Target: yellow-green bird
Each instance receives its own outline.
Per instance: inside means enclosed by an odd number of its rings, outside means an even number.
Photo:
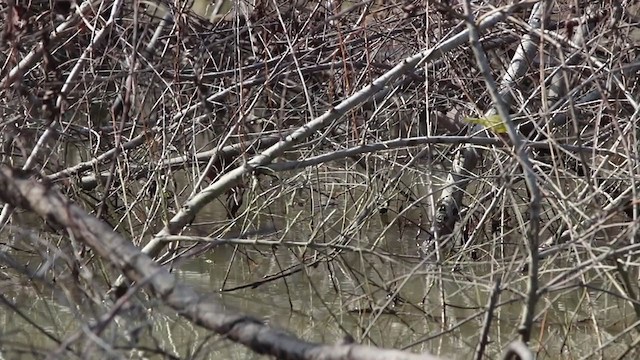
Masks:
[[[502,134],[507,133],[507,129],[505,124],[502,118],[499,114],[494,114],[496,115],[491,115],[487,117],[477,118],[467,117],[462,120],[466,122],[472,124],[478,124],[483,126],[493,132],[497,134]]]

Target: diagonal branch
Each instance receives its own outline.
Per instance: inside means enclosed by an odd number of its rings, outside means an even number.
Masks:
[[[460,148],[455,157],[451,170],[448,175],[436,208],[433,231],[436,242],[442,237],[451,234],[459,218],[459,214],[465,189],[473,178],[473,171],[483,154],[472,144],[466,144]],[[498,96],[503,102],[505,106],[503,110],[508,108],[512,101],[512,90],[526,72],[537,50],[537,45],[533,37],[526,35],[522,40],[510,64],[500,83],[500,90]],[[543,14],[543,7],[540,2],[535,5],[529,20],[532,27],[539,27]],[[482,126],[476,125],[471,132],[479,132],[479,136],[487,136],[487,132],[482,131]],[[495,109],[491,109],[486,115],[492,115],[496,113]],[[501,113],[508,124],[508,114]],[[478,27],[478,31],[482,31],[482,27]]]
[[[468,31],[461,31],[435,47],[416,54],[406,59],[362,89],[349,97],[333,108],[298,129],[284,139],[250,160],[246,164],[231,171],[222,176],[216,181],[187,201],[161,232],[156,235],[143,249],[144,253],[154,257],[160,254],[166,243],[159,239],[163,236],[176,234],[185,226],[191,222],[199,210],[239,182],[246,176],[251,174],[257,169],[272,162],[276,158],[295,145],[325,127],[341,119],[346,113],[357,108],[407,73],[413,70],[419,65],[435,61],[451,50],[465,43],[468,37]],[[477,26],[481,29],[487,29],[505,18],[506,13],[498,12],[487,17]]]
[[[86,243],[100,256],[108,260],[131,280],[141,283],[146,283],[153,294],[184,317],[196,324],[213,331],[258,353],[286,359],[352,359],[407,359],[436,360],[434,356],[426,354],[416,354],[395,350],[382,349],[354,344],[342,345],[327,345],[307,342],[283,331],[272,328],[260,320],[240,313],[229,311],[206,295],[195,291],[187,286],[179,284],[175,276],[144,254],[134,245],[115,232],[105,223],[89,215],[82,209],[65,198],[48,184],[31,179],[28,173],[6,167],[0,167],[0,198],[13,206],[32,210],[44,219],[54,222],[66,228],[73,237]]]
[[[506,126],[509,137],[515,148],[516,158],[523,170],[526,185],[530,195],[529,212],[529,225],[526,236],[526,243],[529,253],[529,268],[527,292],[527,300],[523,309],[522,321],[519,330],[522,342],[529,342],[538,297],[537,293],[538,287],[538,261],[539,226],[541,203],[541,194],[528,152],[525,146],[525,142],[518,133],[509,113],[507,104],[498,90],[490,71],[490,67],[485,53],[482,49],[479,42],[479,33],[475,25],[469,0],[465,0],[464,5],[470,37],[471,46],[482,74],[495,106]],[[529,22],[542,27],[543,17],[550,5],[550,1],[538,2],[534,8]],[[520,53],[525,54],[533,54],[536,47],[530,35],[524,37]],[[503,84],[508,86],[515,78],[508,72]],[[516,56],[520,63],[525,64],[521,57]],[[522,69],[525,65],[515,65]]]

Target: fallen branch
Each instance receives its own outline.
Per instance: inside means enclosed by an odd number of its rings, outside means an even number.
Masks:
[[[295,336],[265,325],[263,321],[243,314],[230,311],[211,299],[205,294],[197,292],[190,287],[178,283],[176,277],[159,265],[103,222],[89,215],[79,207],[68,200],[46,182],[39,182],[32,178],[30,173],[3,166],[0,170],[0,198],[13,206],[31,210],[43,218],[56,223],[65,228],[76,239],[83,242],[121,271],[131,281],[146,283],[151,292],[179,314],[194,323],[219,334],[233,341],[244,345],[257,353],[270,355],[283,359],[347,359],[351,360],[364,359],[417,359],[425,360],[438,358],[428,354],[417,354],[396,350],[383,349],[355,344],[339,345],[328,345],[303,341]]]

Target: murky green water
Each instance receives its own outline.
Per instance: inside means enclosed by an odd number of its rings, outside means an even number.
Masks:
[[[382,243],[376,250],[385,256],[348,252],[333,255],[328,262],[324,257],[331,253],[329,249],[313,250],[283,246],[224,245],[194,259],[176,265],[174,272],[179,279],[229,307],[263,319],[271,325],[287,330],[309,341],[335,343],[351,334],[359,343],[429,352],[460,359],[472,357],[477,344],[494,274],[499,274],[508,289],[503,293],[494,319],[488,353],[497,356],[506,345],[515,338],[522,304],[519,293],[525,290],[524,274],[504,274],[509,265],[484,258],[478,261],[463,258],[455,265],[436,266],[417,257],[416,229],[408,227],[401,233],[394,227],[382,236]],[[601,356],[611,358],[629,342],[625,337],[617,339],[613,336],[632,325],[633,312],[623,300],[595,291],[579,289],[546,294],[540,302],[533,348],[539,351],[539,358],[579,358],[603,345],[608,339],[614,342]],[[258,356],[176,316],[156,301],[141,295],[134,302],[135,306],[119,315],[100,335],[110,344],[86,342],[78,348],[83,355],[98,354],[101,359],[110,353],[123,354],[122,349],[133,345],[162,350],[163,354],[137,350],[125,354],[132,358],[167,358],[167,353],[180,358],[214,359],[223,358],[250,359]],[[49,292],[31,283],[9,287],[10,280],[6,280],[2,295],[26,316],[31,324],[5,305],[0,312],[0,342],[12,349],[23,348],[30,353],[2,353],[5,359],[41,357],[60,346],[33,328],[36,324],[60,340],[83,329],[84,324],[93,322],[107,311],[109,304],[73,303],[73,293]],[[300,225],[282,239],[289,241],[302,241],[312,235]],[[360,242],[378,240],[383,227],[373,225],[361,234]],[[550,271],[541,278],[543,283],[554,277],[554,271]],[[294,272],[278,279],[264,280],[284,272]],[[605,284],[594,281],[589,284],[595,289]]]

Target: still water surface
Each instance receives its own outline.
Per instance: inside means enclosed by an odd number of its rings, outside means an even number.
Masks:
[[[329,249],[312,250],[283,246],[224,245],[175,266],[173,271],[181,281],[194,287],[230,308],[255,316],[310,341],[328,343],[341,342],[347,334],[360,343],[393,348],[406,348],[418,352],[426,351],[458,359],[470,358],[474,352],[481,332],[483,317],[495,276],[502,276],[505,289],[495,314],[488,354],[496,357],[508,343],[516,338],[522,303],[519,296],[526,288],[523,273],[505,273],[509,266],[486,258],[459,260],[457,264],[438,267],[417,257],[417,228],[384,228],[380,222],[371,221],[371,225],[360,232],[359,246],[378,241],[378,251],[385,256],[346,251],[332,256],[330,261],[324,261]],[[539,303],[533,347],[541,358],[579,358],[612,341],[599,356],[614,359],[630,340],[613,336],[632,325],[633,314],[626,302],[600,291],[578,288],[546,294]],[[139,294],[132,307],[115,318],[98,337],[80,344],[103,358],[109,354],[118,359],[127,347],[136,345],[138,350],[123,353],[130,358],[254,359],[259,356],[189,323],[153,299]],[[36,325],[59,340],[86,330],[85,325],[104,315],[110,307],[109,303],[79,305],[68,298],[83,297],[71,292],[52,292],[34,282],[16,285],[6,280],[3,287],[3,297],[16,307],[29,321],[7,306],[0,307],[0,341],[11,353],[1,352],[2,358],[43,358],[59,346],[35,329]],[[307,221],[298,221],[282,239],[290,241],[302,241],[312,236]],[[571,264],[545,270],[541,280],[543,284]],[[262,283],[265,278],[294,270],[290,275]],[[271,225],[279,229],[287,222],[284,216]],[[329,227],[325,236],[331,240],[335,235]],[[594,281],[589,284],[595,289],[604,285]],[[15,348],[23,348],[27,353],[16,353]],[[204,217],[221,216],[211,213]]]

